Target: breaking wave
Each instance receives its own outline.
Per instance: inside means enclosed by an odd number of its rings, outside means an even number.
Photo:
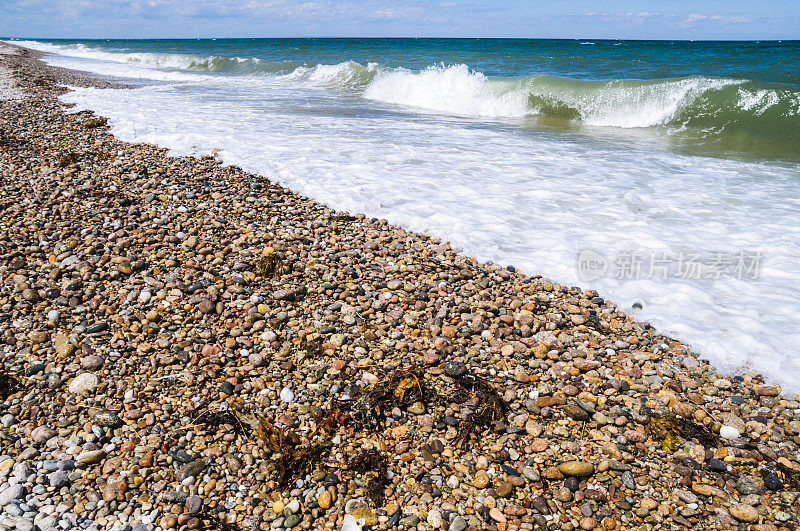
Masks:
[[[240,75],[273,75],[285,80],[305,82],[321,87],[353,91],[370,100],[431,112],[466,117],[497,118],[521,118],[535,116],[596,127],[639,128],[666,126],[674,130],[695,130],[713,134],[731,133],[744,135],[753,140],[792,137],[800,127],[800,90],[783,86],[762,86],[755,81],[697,76],[673,79],[647,80],[611,80],[593,81],[543,75],[508,78],[491,78],[462,64],[430,66],[424,69],[385,68],[375,63],[362,64],[354,61],[311,65],[295,61],[272,61],[248,58],[167,53],[130,53],[106,51],[82,44],[54,44],[35,41],[16,41],[22,45],[67,56],[144,65],[161,69]]]

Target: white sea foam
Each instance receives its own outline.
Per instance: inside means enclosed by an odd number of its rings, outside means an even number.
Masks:
[[[284,77],[288,79],[303,79],[325,87],[339,87],[358,88],[362,87],[372,79],[378,70],[378,65],[370,62],[366,67],[352,60],[335,64],[321,64],[311,67],[300,66]]]
[[[748,91],[740,88],[738,92],[739,98],[739,107],[744,110],[754,110],[757,115],[761,114],[769,108],[779,103],[780,99],[776,91],[772,90],[766,90]]]
[[[386,103],[403,105],[461,116],[500,117],[523,117],[531,112],[526,103],[527,95],[522,91],[494,91],[484,74],[470,71],[466,64],[453,66],[433,66],[419,72],[397,70],[380,73],[369,85],[363,94],[366,98]]]
[[[347,99],[348,105],[360,105],[363,112],[342,112],[342,95],[304,76],[264,76],[239,84],[210,75],[131,90],[74,89],[62,99],[109,117],[114,133],[123,140],[152,142],[171,148],[175,154],[206,153],[216,147],[225,161],[259,173],[339,209],[360,212],[443,237],[479,259],[512,264],[530,273],[540,273],[569,285],[591,286],[626,310],[655,324],[661,331],[688,342],[721,369],[730,371],[746,367],[758,369],[790,391],[800,391],[800,364],[797,316],[800,311],[800,174],[797,164],[757,163],[686,156],[593,139],[582,135],[525,130],[469,119],[444,118],[426,113],[397,113],[395,104],[465,116],[509,116],[520,109],[513,86],[495,87],[481,75],[460,67],[443,67],[420,72],[397,71],[377,74],[364,91],[372,100]],[[644,256],[689,253],[762,253],[758,280],[740,280],[729,277],[700,279],[641,275],[637,280],[618,279],[610,273],[590,281],[580,280],[577,256],[588,248],[598,252],[614,267],[614,259],[636,250]],[[664,102],[676,101],[696,87],[677,82]],[[313,103],[314,113],[291,111]],[[92,67],[103,71],[109,60]]]
[[[490,80],[481,73],[472,71],[465,65],[431,67],[419,72],[400,70],[382,72],[366,88],[364,96],[369,99],[461,116],[490,117],[522,117],[543,112],[546,106],[558,105],[574,111],[574,115],[587,125],[605,127],[640,128],[669,123],[680,109],[691,104],[702,93],[740,82],[732,80],[700,78],[689,78],[671,81],[641,82],[612,81],[608,82],[577,82],[546,76],[536,76],[515,80]]]

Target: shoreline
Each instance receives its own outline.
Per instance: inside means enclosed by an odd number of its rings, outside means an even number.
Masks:
[[[672,527],[790,529],[798,523],[797,488],[788,474],[776,490],[780,467],[797,468],[799,403],[751,376],[719,376],[685,346],[632,319],[592,292],[568,288],[491,264],[478,264],[436,241],[377,220],[340,213],[257,176],[206,157],[167,157],[165,148],[119,142],[92,113],[64,114],[57,84],[112,84],[42,64],[34,51],[1,58],[28,96],[23,101],[1,100],[0,173],[3,182],[2,303],[3,368],[24,386],[0,405],[6,435],[0,449],[0,503],[17,528],[25,530],[31,512],[54,524],[72,516],[101,530],[151,523],[165,528],[190,528],[230,519],[242,528],[341,528],[345,511],[383,527],[401,521],[405,528],[495,529]],[[202,414],[232,411],[242,420],[252,408],[303,448],[326,448],[297,473],[304,486],[282,487],[269,466],[279,452],[254,428],[235,429],[235,420],[206,426]],[[379,386],[387,386],[385,431],[360,417],[351,405]],[[652,419],[667,412],[691,421],[666,438]],[[387,464],[361,469],[347,459],[370,449]],[[477,423],[464,442],[463,429],[487,403],[493,404],[491,422]],[[496,412],[498,401],[476,391],[486,381],[510,410]],[[368,486],[380,479],[385,499],[376,503]],[[30,498],[41,502],[36,511],[19,509]],[[350,411],[330,419],[334,403]],[[419,380],[393,381],[398,370]],[[706,426],[711,438],[701,444],[699,426]]]

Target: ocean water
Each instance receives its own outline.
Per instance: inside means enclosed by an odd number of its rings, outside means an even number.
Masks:
[[[263,175],[336,208],[382,218],[411,229],[440,236],[476,258],[509,265],[567,284],[593,288],[633,315],[686,342],[724,372],[759,370],[791,392],[800,392],[800,50],[800,42],[691,42],[441,39],[223,39],[217,40],[16,41],[48,53],[47,63],[122,78],[137,87],[131,90],[74,89],[63,100],[108,117],[114,133],[123,140],[149,142],[170,148],[175,154],[207,154],[216,148],[224,161]]]

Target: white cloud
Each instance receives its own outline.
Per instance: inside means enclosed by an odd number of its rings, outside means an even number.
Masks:
[[[688,15],[688,17],[682,22],[687,23],[692,23],[703,20],[707,19],[708,17],[707,15],[695,13],[692,13]]]

